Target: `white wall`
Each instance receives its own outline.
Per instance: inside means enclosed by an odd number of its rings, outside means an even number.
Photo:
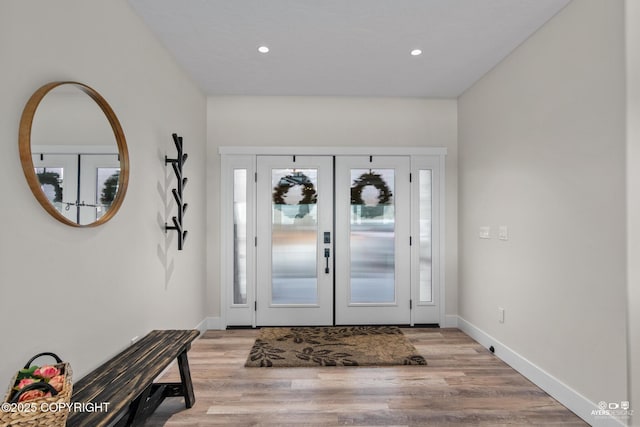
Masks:
[[[0,348],[0,388],[8,383],[11,377],[31,355],[41,351],[53,351],[70,361],[77,379],[128,345],[132,337],[143,335],[153,328],[193,328],[205,317],[203,298],[205,274],[204,258],[204,184],[206,120],[206,99],[178,67],[133,12],[125,0],[58,0],[54,2],[34,0],[1,0],[0,5],[0,48],[2,87],[0,99],[0,180],[3,190],[3,202],[0,212],[0,323],[3,327]],[[18,126],[24,105],[33,92],[46,82],[59,80],[76,80],[90,85],[104,96],[119,118],[129,145],[131,167],[129,191],[120,211],[109,223],[97,228],[75,229],[61,224],[49,216],[35,200],[24,179],[18,155]],[[182,252],[177,252],[175,236],[166,239],[160,225],[164,225],[166,188],[175,184],[164,165],[164,153],[175,153],[171,137],[172,131],[183,134],[189,158],[184,170],[190,179],[186,192],[187,201],[192,205],[186,216],[186,225],[191,233]]]
[[[96,102],[78,88],[64,84],[52,90],[43,98],[38,106],[31,128],[31,138],[32,146],[41,145],[49,146],[53,145],[110,146],[117,152],[116,142],[110,125],[106,117]]]
[[[460,316],[590,401],[620,402],[626,398],[626,305],[624,77],[623,1],[582,0],[573,2],[459,98],[460,202]],[[509,226],[510,239],[502,242],[496,238],[498,225]],[[492,240],[478,239],[480,225],[492,226]],[[506,322],[498,323],[498,306],[506,309]]]
[[[219,315],[219,273],[220,235],[219,198],[220,160],[218,146],[357,146],[361,147],[402,146],[446,147],[448,151],[446,162],[446,290],[447,314],[457,314],[457,106],[455,100],[433,100],[402,98],[271,97],[209,97],[207,115],[208,128],[207,181],[210,185],[206,193],[211,196],[208,203],[208,281],[209,285],[207,301],[213,302],[209,309],[213,315]]]
[[[640,338],[640,282],[640,226],[640,3],[636,0],[626,0],[625,5],[626,48],[627,70],[626,78],[627,86],[627,197],[628,251],[627,255],[628,279],[628,353],[631,406],[635,413],[632,425],[640,427]]]

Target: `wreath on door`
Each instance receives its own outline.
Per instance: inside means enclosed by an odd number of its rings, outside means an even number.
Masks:
[[[372,218],[384,215],[384,206],[392,204],[391,200],[393,195],[392,192],[380,174],[371,171],[363,174],[355,180],[351,188],[351,206],[357,205],[362,206],[360,213],[360,216],[366,218]],[[379,190],[377,205],[365,206],[365,202],[362,198],[362,193],[365,187],[372,186]]]
[[[317,193],[314,185],[307,175],[301,172],[294,172],[293,174],[287,175],[281,178],[278,183],[274,188],[273,195],[273,204],[286,216],[293,218],[302,218],[309,213],[309,209],[308,205],[317,203]],[[297,186],[302,186],[302,198],[298,203],[299,208],[292,214],[289,209],[283,209],[283,206],[290,206],[285,202],[285,197],[291,189]]]
[[[119,172],[113,174],[105,180],[103,189],[102,190],[100,198],[100,202],[108,208],[110,207],[114,200],[118,190],[119,176]]]
[[[61,178],[59,174],[55,172],[49,172],[45,171],[37,173],[38,180],[42,188],[48,185],[52,186],[54,189],[54,197],[52,202],[62,202],[63,191],[60,185]]]

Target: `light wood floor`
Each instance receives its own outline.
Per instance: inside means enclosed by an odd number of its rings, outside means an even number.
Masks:
[[[168,398],[148,422],[146,426],[211,426],[215,425],[248,426],[264,425],[317,426],[349,425],[354,426],[454,426],[458,425],[491,426],[509,425],[514,426],[586,426],[582,420],[459,330],[455,329],[417,329],[402,329],[418,350],[427,360],[429,366],[282,368],[244,368],[244,363],[257,334],[257,330],[207,331],[193,346],[188,355],[196,397],[196,406],[186,411],[182,398]],[[165,375],[168,381],[180,380],[176,367]]]

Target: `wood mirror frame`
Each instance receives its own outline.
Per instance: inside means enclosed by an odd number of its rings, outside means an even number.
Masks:
[[[57,220],[67,225],[75,227],[94,227],[106,223],[117,213],[124,199],[128,187],[129,167],[129,159],[125,136],[117,117],[105,99],[94,89],[82,83],[71,81],[61,81],[46,84],[39,88],[28,100],[23,111],[19,128],[19,153],[24,175],[33,194],[44,209]],[[32,127],[35,114],[39,105],[45,96],[52,90],[63,85],[72,85],[83,92],[96,102],[106,117],[114,134],[119,153],[120,169],[117,194],[109,208],[98,220],[88,224],[79,224],[70,220],[60,213],[46,196],[37,177],[32,157],[31,140]]]

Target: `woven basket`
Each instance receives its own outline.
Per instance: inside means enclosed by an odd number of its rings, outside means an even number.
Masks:
[[[61,374],[66,375],[62,391],[57,392],[49,384],[42,382],[31,384],[25,387],[19,392],[14,389],[18,382],[18,374],[14,377],[4,400],[2,410],[0,410],[0,427],[65,427],[69,411],[67,404],[70,402],[72,391],[72,371],[69,363],[63,363],[59,357],[52,353],[40,353],[26,363],[25,369],[29,368],[34,359],[43,356],[50,356],[55,358],[58,363],[54,366],[59,369]],[[40,388],[45,391],[51,391],[52,396],[17,403],[21,392]]]

